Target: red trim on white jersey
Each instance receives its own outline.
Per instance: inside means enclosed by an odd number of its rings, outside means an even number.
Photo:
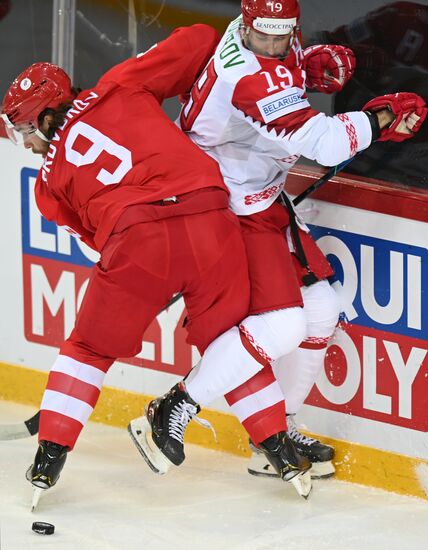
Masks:
[[[283,187],[283,185],[276,185],[267,189],[266,189],[261,192],[250,195],[245,195],[245,205],[252,205],[262,201],[270,199],[272,197],[277,196]]]
[[[358,150],[358,136],[355,127],[349,117],[345,114],[338,114],[337,117],[340,120],[345,124],[346,131],[348,135],[350,144],[350,157],[354,156]]]

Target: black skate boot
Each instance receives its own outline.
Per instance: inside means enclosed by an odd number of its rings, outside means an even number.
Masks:
[[[67,457],[68,447],[47,441],[41,441],[35,457],[34,462],[28,469],[26,473],[26,477],[33,485],[42,489],[48,489],[55,485],[59,478]]]
[[[287,415],[288,434],[298,452],[303,456],[309,459],[312,463],[313,467],[311,473],[312,479],[327,478],[335,474],[335,469],[332,460],[334,457],[334,448],[328,445],[324,444],[317,440],[304,435],[298,430],[294,414]]]
[[[319,441],[304,435],[298,429],[293,415],[287,415],[288,435],[293,442],[296,449],[301,455],[309,459],[313,463],[310,472],[312,479],[321,479],[328,478],[334,475],[335,469],[331,459],[334,457],[334,450],[331,446],[323,444]],[[250,441],[250,447],[252,454],[248,466],[248,472],[253,475],[267,477],[280,477],[269,461],[266,458],[263,452]]]
[[[309,471],[311,468],[311,463],[307,458],[300,455],[296,450],[295,446],[288,436],[286,432],[279,432],[260,443],[260,448],[280,478],[293,484],[298,493],[306,499],[311,491],[311,479]]]
[[[310,461],[298,453],[286,432],[279,432],[260,443],[260,448],[263,452],[277,473],[283,480],[288,481],[300,473],[308,471],[311,467]]]
[[[152,439],[157,446],[170,461],[177,466],[181,464],[185,459],[184,448],[184,433],[187,425],[200,410],[199,405],[193,401],[187,393],[184,384],[180,383],[175,386],[162,398],[152,401],[147,408],[146,415],[152,428]]]
[[[59,478],[67,457],[68,447],[47,441],[40,441],[38,449],[33,463],[28,469],[26,473],[26,479],[31,482],[35,489],[32,504],[32,512],[36,508],[42,491],[50,488],[55,485]]]
[[[171,464],[178,466],[185,460],[183,439],[186,426],[200,411],[199,405],[192,400],[186,391],[184,383],[180,382],[176,385],[165,395],[150,402],[147,407],[145,416],[133,420],[128,426],[128,430],[139,451],[153,471],[162,474],[167,472]],[[147,438],[148,432],[151,432],[151,438],[156,447],[151,446]]]

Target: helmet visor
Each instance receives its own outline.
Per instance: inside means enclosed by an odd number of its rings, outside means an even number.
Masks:
[[[8,138],[16,145],[22,145],[26,143],[30,137],[32,137],[34,134],[39,135],[40,133],[35,126],[31,122],[14,125],[7,116],[6,114],[2,114],[1,117],[3,119],[6,131]],[[44,141],[47,139],[43,137]]]

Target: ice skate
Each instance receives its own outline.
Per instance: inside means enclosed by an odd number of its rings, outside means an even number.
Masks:
[[[152,426],[145,415],[132,420],[128,425],[128,431],[136,447],[150,468],[156,473],[163,475],[167,473],[172,464],[162,452],[158,448],[153,441]]]
[[[183,439],[186,428],[188,424],[200,410],[199,405],[193,401],[187,393],[183,382],[175,386],[165,395],[150,402],[144,416],[131,421],[128,427],[130,435],[142,456],[153,471],[160,474],[165,474],[172,464],[178,466],[185,460]]]
[[[300,455],[286,432],[279,432],[260,443],[260,448],[280,478],[285,481],[292,483],[299,495],[306,499],[309,495],[312,487],[310,473],[311,463],[307,458]]]
[[[255,445],[253,443],[250,438],[249,443],[250,449],[252,454],[249,460],[247,470],[250,474],[255,476],[262,477],[280,478],[279,474],[275,470],[272,465],[267,459],[263,451]]]
[[[41,495],[45,490],[49,489],[55,485],[59,478],[67,457],[68,447],[63,446],[49,441],[40,441],[38,449],[33,463],[28,469],[26,473],[27,480],[31,482],[34,488],[31,510],[33,512],[37,506]]]
[[[295,422],[294,415],[287,415],[288,434],[299,454],[309,459],[313,463],[310,472],[312,479],[323,479],[328,478],[334,475],[335,469],[332,460],[334,456],[334,450],[331,446],[323,444],[317,440],[306,436],[299,431]],[[252,454],[248,466],[248,472],[253,475],[267,477],[280,477],[265,456],[263,452],[250,442],[250,447]]]
[[[294,414],[287,415],[288,435],[293,442],[296,449],[301,455],[309,459],[312,463],[311,477],[314,479],[327,478],[333,476],[335,472],[335,468],[332,462],[334,455],[334,448],[319,441],[313,438],[307,437],[298,430]]]

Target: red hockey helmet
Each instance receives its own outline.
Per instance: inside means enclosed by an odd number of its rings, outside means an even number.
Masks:
[[[31,123],[37,128],[37,119],[40,113],[47,108],[57,109],[61,104],[71,102],[75,97],[70,79],[66,73],[58,66],[48,63],[35,63],[26,69],[15,79],[5,95],[3,101],[2,111],[13,125],[17,125]]]
[[[244,25],[266,34],[277,35],[285,35],[291,33],[298,24],[300,16],[300,9],[298,0],[242,0],[241,5],[241,9],[243,17]]]
[[[69,77],[61,68],[53,64],[40,62],[33,64],[22,72],[12,83],[3,100],[2,113],[1,117],[4,122],[9,138],[16,143],[21,143],[23,138],[35,132],[43,139],[47,139],[38,131],[38,115],[47,108],[57,109],[62,104],[71,102],[75,97]]]

